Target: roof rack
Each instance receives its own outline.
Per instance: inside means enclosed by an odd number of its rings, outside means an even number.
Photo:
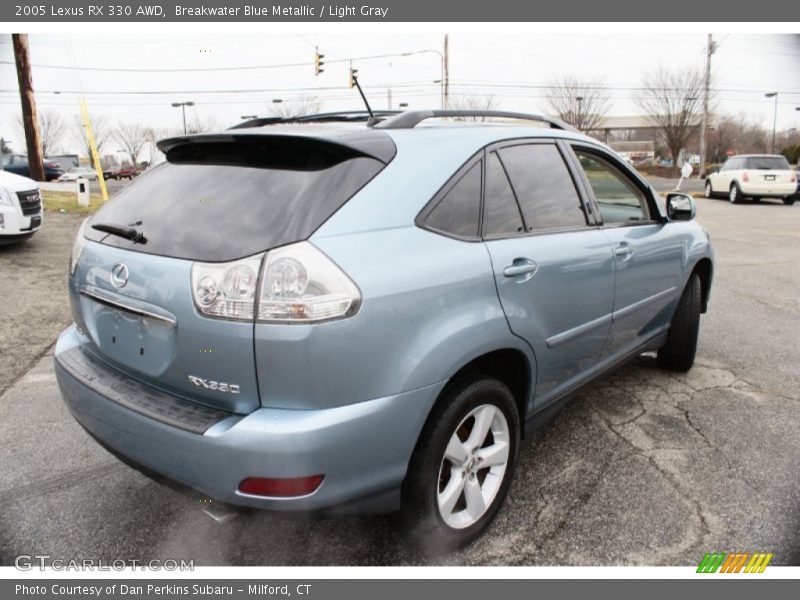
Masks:
[[[417,111],[407,111],[388,118],[379,123],[374,127],[382,129],[412,129],[422,121],[435,118],[460,117],[487,117],[509,119],[514,119],[543,122],[549,124],[551,128],[569,131],[578,132],[575,128],[558,119],[543,115],[491,110],[421,110]]]
[[[248,120],[230,127],[229,129],[236,129],[260,127],[279,124],[339,122],[369,122],[371,117],[367,111],[341,111],[291,117],[261,117]],[[375,111],[375,118],[383,118],[392,117],[400,114],[400,111],[390,110]]]

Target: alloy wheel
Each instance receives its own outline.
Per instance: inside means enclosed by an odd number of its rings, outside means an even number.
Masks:
[[[487,511],[495,499],[506,476],[511,446],[509,426],[503,411],[494,405],[484,404],[473,409],[459,424],[450,438],[440,466],[437,491],[437,504],[440,515],[445,524],[455,529],[463,529],[476,523]]]

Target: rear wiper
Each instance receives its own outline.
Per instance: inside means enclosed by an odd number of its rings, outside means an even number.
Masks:
[[[127,239],[135,243],[147,244],[147,240],[144,236],[142,232],[132,227],[123,225],[98,223],[91,225],[92,229]]]

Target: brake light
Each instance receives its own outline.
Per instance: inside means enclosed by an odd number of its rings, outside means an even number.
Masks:
[[[263,253],[255,256],[227,263],[193,263],[191,273],[192,291],[195,304],[199,311],[208,316],[228,319],[253,321],[254,315],[258,275]]]
[[[285,323],[304,323],[324,321],[351,316],[358,310],[361,298],[358,288],[340,268],[316,247],[307,242],[302,242],[269,251],[266,257],[257,318],[261,321]]]
[[[249,477],[241,481],[239,485],[239,492],[245,494],[268,497],[279,497],[283,498],[304,496],[309,495],[317,490],[324,480],[324,475],[320,474],[311,476],[295,478],[277,478]]]
[[[748,172],[744,171],[743,174],[742,178],[743,182],[749,182],[749,176]]]
[[[793,172],[790,176],[790,181],[791,183],[795,183],[797,181],[796,176]]]

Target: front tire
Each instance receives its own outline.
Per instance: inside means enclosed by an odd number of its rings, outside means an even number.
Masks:
[[[729,192],[729,199],[732,204],[738,204],[742,199],[742,194],[741,189],[738,184],[739,183],[734,182],[731,186]]]
[[[705,197],[708,199],[712,199],[714,195],[712,185],[710,181],[707,181],[705,187]]]
[[[686,285],[669,329],[666,344],[657,352],[658,364],[662,369],[685,372],[691,369],[695,359],[698,336],[701,305],[701,281],[697,274],[693,273]]]
[[[507,386],[495,379],[477,376],[458,382],[444,393],[425,426],[412,456],[402,490],[401,524],[413,539],[429,547],[439,545],[442,549],[464,546],[473,540],[488,526],[502,504],[511,483],[517,454],[520,434],[520,419],[514,398]]]

